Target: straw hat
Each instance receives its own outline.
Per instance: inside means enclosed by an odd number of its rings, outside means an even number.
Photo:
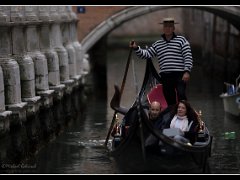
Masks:
[[[164,18],[162,22],[158,23],[160,24],[169,23],[180,24],[177,22],[175,22],[174,18],[170,17],[166,18]]]

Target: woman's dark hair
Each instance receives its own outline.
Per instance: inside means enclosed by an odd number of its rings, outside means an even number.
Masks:
[[[191,121],[191,120],[195,121],[199,121],[197,119],[198,117],[195,111],[191,106],[190,103],[189,103],[185,100],[181,100],[174,106],[173,111],[174,116],[176,113],[177,115],[177,110],[180,103],[184,104],[186,108],[186,114],[187,118]]]

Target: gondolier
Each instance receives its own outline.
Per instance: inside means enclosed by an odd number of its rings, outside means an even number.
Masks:
[[[152,59],[153,57],[157,57],[160,70],[160,73],[163,86],[163,91],[168,105],[176,104],[176,101],[183,100],[187,100],[186,94],[185,89],[186,91],[186,84],[190,78],[190,74],[193,64],[193,60],[190,45],[186,38],[182,36],[177,35],[174,33],[175,27],[174,25],[177,24],[174,20],[174,18],[165,18],[161,24],[163,24],[163,30],[164,34],[162,34],[161,39],[152,44],[153,45],[147,48],[148,49],[143,49],[134,42],[132,44],[132,40],[129,46],[135,50],[137,56],[143,59]]]

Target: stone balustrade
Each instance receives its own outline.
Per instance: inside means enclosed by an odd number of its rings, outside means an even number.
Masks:
[[[0,6],[0,96],[0,134],[7,132],[11,125],[20,124],[26,121],[28,117],[33,116],[38,112],[40,108],[50,108],[55,100],[61,100],[64,94],[71,94],[73,88],[79,85],[86,74],[83,67],[83,61],[88,64],[88,60],[83,60],[84,56],[80,44],[77,39],[77,24],[78,20],[76,14],[72,11],[72,7],[68,6]]]

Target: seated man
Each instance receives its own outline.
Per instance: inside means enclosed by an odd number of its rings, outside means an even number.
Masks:
[[[149,120],[150,120],[154,123],[155,123],[159,116],[161,111],[161,104],[159,102],[155,101],[154,101],[150,104],[149,113]]]
[[[161,105],[158,101],[155,101],[151,102],[149,109],[149,119],[153,124],[155,127],[155,124],[158,120],[160,116],[161,110]],[[147,137],[147,138],[145,142],[145,146],[148,146],[156,143],[157,142],[157,138],[151,134]]]

